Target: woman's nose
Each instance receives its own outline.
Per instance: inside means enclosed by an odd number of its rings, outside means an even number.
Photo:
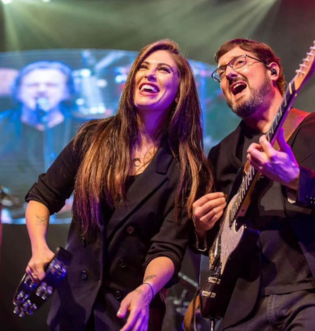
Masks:
[[[145,73],[145,77],[149,80],[155,80],[156,78],[156,74],[154,70],[149,70]]]

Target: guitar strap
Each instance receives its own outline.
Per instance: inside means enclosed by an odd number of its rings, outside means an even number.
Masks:
[[[285,122],[283,126],[284,130],[284,136],[286,141],[288,141],[296,129],[299,125],[310,113],[296,109],[297,108],[292,108],[289,112],[289,113]],[[279,146],[277,140],[274,145],[275,149],[279,150]]]
[[[187,309],[185,314],[183,323],[184,327],[184,331],[188,331],[197,330],[196,325],[196,313],[200,306],[200,296],[199,294],[200,290],[198,289],[195,294],[193,299],[190,303]],[[191,327],[193,322],[193,330]]]
[[[289,113],[285,122],[283,126],[284,130],[284,136],[286,141],[288,141],[296,129],[299,125],[310,113],[296,109],[297,108],[292,108]],[[197,330],[196,325],[196,315],[195,317],[197,311],[200,307],[200,299],[199,294],[200,290],[197,290],[193,300],[190,303],[185,314],[183,323],[184,325],[184,331],[192,331]],[[273,146],[276,150],[280,149],[277,140]],[[193,330],[192,327],[192,322],[193,324]]]

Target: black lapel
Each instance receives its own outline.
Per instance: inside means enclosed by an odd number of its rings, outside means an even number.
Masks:
[[[232,134],[228,137],[230,138],[227,145],[227,157],[235,169],[238,169],[242,167],[243,166],[241,161],[236,157],[237,153],[237,149],[241,132],[241,122]]]
[[[121,227],[124,222],[128,217],[142,202],[150,194],[167,180],[167,172],[170,165],[172,163],[173,157],[168,147],[165,146],[160,148],[155,156],[149,165],[141,175],[135,181],[130,188],[127,194],[127,202],[118,207],[114,212],[108,224],[106,234],[108,240],[117,228]]]

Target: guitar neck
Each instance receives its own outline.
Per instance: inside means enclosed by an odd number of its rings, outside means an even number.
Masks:
[[[249,206],[252,192],[257,181],[259,177],[259,173],[253,166],[249,166],[246,173],[244,173],[243,177],[242,182],[239,189],[236,194],[237,196],[233,205],[230,212],[230,224],[239,217],[244,217],[246,213]],[[294,79],[288,86],[284,95],[283,100],[279,108],[271,126],[266,134],[267,140],[273,145],[276,140],[279,131],[282,126],[297,95],[295,88]]]
[[[315,41],[314,41],[302,62],[299,69],[296,71],[296,75],[289,84],[284,95],[283,100],[279,108],[271,126],[266,134],[267,140],[273,145],[277,138],[278,133],[284,122],[295,99],[297,95],[297,93],[312,75],[315,70]],[[255,184],[259,177],[259,172],[251,166],[249,166],[246,173],[243,176],[241,185],[236,194],[236,198],[234,199],[234,203],[230,210],[229,220],[231,225],[239,217],[244,217],[249,206],[252,192],[254,188]]]
[[[275,143],[279,130],[283,125],[289,113],[289,111],[297,95],[294,84],[293,80],[288,86],[284,95],[283,100],[279,108],[271,126],[266,134],[266,137],[269,142],[273,145]]]

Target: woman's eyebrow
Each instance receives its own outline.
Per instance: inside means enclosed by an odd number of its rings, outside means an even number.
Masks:
[[[157,63],[157,66],[161,66],[164,65],[170,68],[170,69],[174,74],[174,70],[173,69],[169,64],[161,62],[162,63]],[[152,64],[152,62],[147,61],[143,61],[142,64],[144,63],[145,64]]]

